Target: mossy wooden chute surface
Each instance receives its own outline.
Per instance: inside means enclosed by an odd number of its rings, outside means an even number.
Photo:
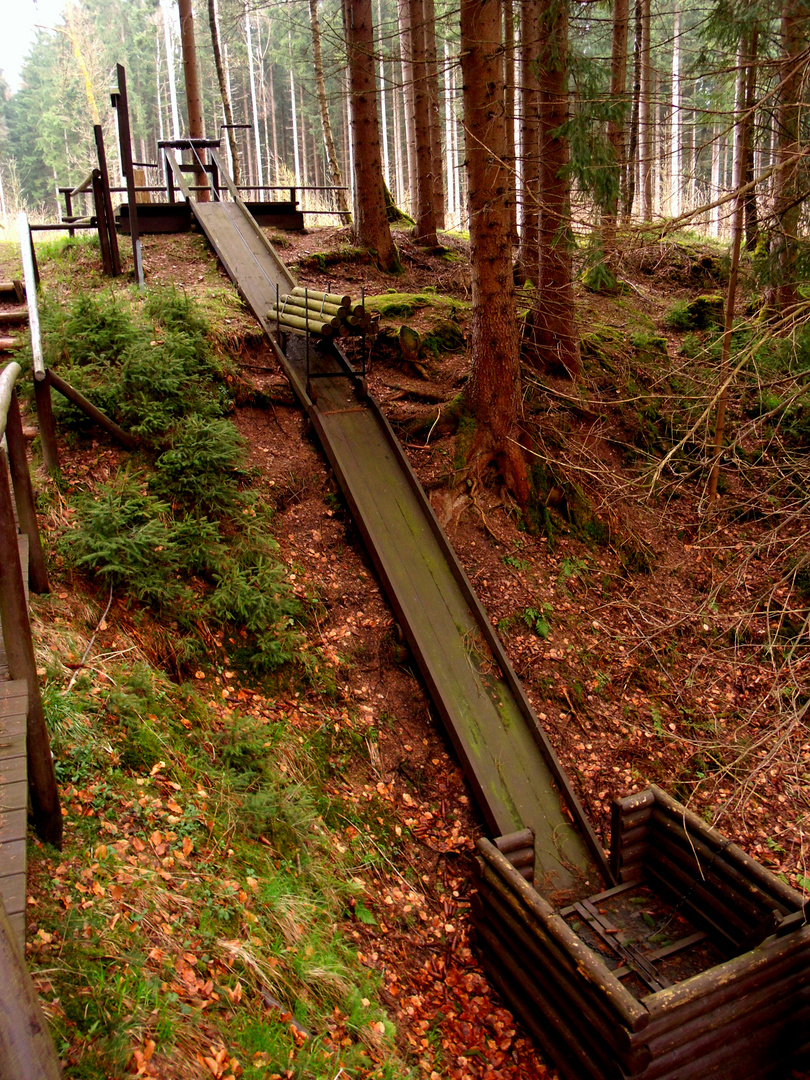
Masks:
[[[499,833],[530,827],[536,836],[536,878],[548,892],[587,889],[609,872],[594,834],[479,603],[393,433],[373,400],[367,400],[359,379],[336,348],[327,345],[313,352],[279,335],[270,310],[278,292],[292,293],[295,287],[288,273],[246,212],[232,203],[226,213],[212,213],[212,204],[192,203],[192,209],[232,279],[274,344],[277,357],[312,420],[342,486],[391,601],[400,619],[490,827]],[[310,379],[318,378],[316,401],[309,394]]]

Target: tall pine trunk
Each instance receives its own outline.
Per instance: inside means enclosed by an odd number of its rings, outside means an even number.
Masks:
[[[236,134],[233,128],[234,120],[229,88],[224,65],[221,45],[217,7],[217,0],[208,0],[208,10],[212,47],[225,120],[228,127],[227,135],[232,165],[233,182],[238,186],[241,182],[241,172]]]
[[[350,87],[351,121],[355,184],[355,219],[354,232],[357,243],[376,252],[379,265],[383,270],[394,271],[400,264],[386,215],[381,164],[374,64],[371,0],[343,0],[342,4]]]
[[[713,457],[707,489],[707,499],[712,503],[717,497],[720,463],[725,431],[731,344],[736,298],[744,213],[744,198],[741,190],[745,171],[745,129],[744,119],[746,88],[746,77],[745,62],[747,58],[746,42],[742,40],[739,50],[735,97],[736,124],[734,132],[732,178],[734,197],[731,232],[732,244],[731,264],[724,315],[724,330],[722,342],[719,377],[720,383],[713,444]]]
[[[423,0],[423,6],[425,26],[425,46],[430,134],[431,166],[433,189],[433,213],[437,229],[445,228],[445,208],[444,163],[442,153],[441,122],[441,109],[436,42],[434,0]]]
[[[744,131],[744,182],[746,186],[753,183],[755,173],[754,156],[754,115],[756,103],[756,84],[759,29],[756,23],[751,31],[746,76]],[[752,186],[744,195],[744,229],[746,250],[753,250],[756,246],[759,231],[756,188]]]
[[[782,58],[780,67],[781,85],[779,94],[778,117],[779,141],[777,155],[778,170],[775,187],[775,213],[779,235],[777,239],[778,281],[772,291],[771,298],[774,307],[781,315],[790,312],[798,302],[797,274],[798,228],[803,199],[800,192],[799,159],[801,151],[800,120],[804,107],[801,94],[805,65],[799,59],[807,44],[807,25],[810,18],[810,5],[807,0],[784,0],[782,12],[781,35]]]
[[[477,422],[476,433],[468,459],[470,467],[479,472],[494,459],[522,506],[528,502],[528,485],[525,461],[515,440],[521,408],[519,352],[509,239],[510,235],[509,185],[504,164],[506,141],[500,3],[496,0],[461,0],[461,46],[467,167],[472,287],[472,371],[466,391],[466,404]]]
[[[246,42],[248,58],[251,104],[255,153],[255,174],[256,178],[254,182],[260,186],[264,183],[262,167],[262,158],[256,87],[250,10],[246,2],[244,7],[245,19]]]
[[[634,26],[633,73],[632,107],[626,164],[624,173],[623,210],[623,220],[628,223],[632,215],[635,200],[637,195],[639,168],[639,134],[641,87],[641,75],[642,17],[642,0],[636,0]]]
[[[682,156],[682,129],[681,106],[682,95],[681,74],[681,14],[678,0],[676,0],[673,17],[672,89],[671,116],[669,207],[669,212],[672,217],[679,217],[682,211],[681,198]]]
[[[653,219],[653,167],[655,135],[652,113],[653,101],[653,73],[651,61],[651,22],[650,0],[640,0],[641,20],[641,40],[640,63],[641,84],[639,102],[639,171],[640,207],[642,219],[648,222]]]
[[[411,216],[416,217],[417,189],[416,141],[414,94],[414,71],[410,8],[410,0],[397,0],[401,64],[402,88],[404,101],[408,183],[408,206]]]
[[[531,366],[566,373],[574,379],[580,371],[579,349],[575,333],[571,245],[570,196],[565,170],[568,164],[568,142],[560,132],[568,117],[568,17],[566,0],[542,0],[536,61],[540,139],[540,258],[537,295],[528,320],[525,355]]]
[[[613,155],[613,172],[612,185],[609,191],[603,226],[603,244],[606,263],[610,264],[614,251],[616,226],[622,174],[624,170],[625,127],[623,111],[626,89],[627,50],[629,21],[629,0],[614,0],[611,59],[611,104],[614,111],[608,121],[607,136]]]
[[[317,0],[309,0],[310,20],[317,94],[331,183],[338,189],[336,193],[338,209],[348,215],[349,207],[338,160],[329,113],[324,77],[321,38],[317,7]]]
[[[192,139],[204,137],[203,115],[197,63],[192,4],[190,0],[178,0],[179,3],[184,76],[187,104],[189,135]],[[195,185],[204,189],[196,192],[197,201],[203,202],[208,200],[207,173],[200,167],[195,153],[193,161],[195,165],[194,178]]]
[[[536,75],[540,4],[539,0],[520,0],[520,36],[521,78],[520,94],[521,152],[520,214],[521,230],[515,278],[521,286],[530,281],[536,285],[539,273],[540,137],[538,103],[538,86]]]
[[[516,82],[516,48],[513,0],[504,0],[504,67],[505,89],[504,100],[506,119],[506,160],[510,190],[510,220],[511,240],[513,247],[519,243],[517,212],[517,181],[515,136]]]
[[[414,102],[416,149],[416,174],[417,186],[415,239],[421,243],[434,246],[438,245],[434,195],[433,158],[431,147],[430,101],[423,0],[409,0],[409,10],[414,81]]]

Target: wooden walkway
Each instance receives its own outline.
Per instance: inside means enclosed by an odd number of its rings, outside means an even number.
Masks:
[[[26,728],[28,705],[28,692],[25,680],[9,680],[6,657],[0,632],[0,894],[15,937],[22,948],[25,939],[27,787]],[[19,538],[21,566],[28,568],[28,538],[22,534]],[[27,573],[23,574],[27,600],[28,594]]]
[[[603,852],[483,609],[386,419],[337,349],[311,346],[308,364],[302,337],[278,338],[268,312],[276,297],[276,286],[286,293],[294,281],[247,211],[235,203],[198,203],[191,198],[192,211],[232,280],[270,338],[278,359],[312,421],[340,483],[391,602],[490,829],[496,837],[532,828],[535,838],[534,880],[538,889],[548,897],[589,895],[611,878]]]

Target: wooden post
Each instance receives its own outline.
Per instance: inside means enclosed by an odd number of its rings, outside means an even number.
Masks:
[[[63,193],[65,202],[65,217],[70,219],[73,215],[72,196],[72,189],[63,189]],[[75,237],[75,229],[69,227],[68,232],[70,238]]]
[[[35,828],[40,839],[62,849],[62,820],[53,762],[39,688],[31,631],[20,563],[12,499],[8,476],[8,459],[5,451],[0,449],[0,619],[10,678],[25,680],[28,686],[29,704],[27,723],[27,755],[30,797]]]
[[[0,902],[0,984],[3,989],[0,999],[0,1080],[60,1080],[62,1073],[53,1043],[32,981],[2,905]]]
[[[108,169],[101,125],[94,125],[94,134],[105,209],[112,260],[112,275],[118,277],[121,273],[121,263],[111,195]]]
[[[110,250],[108,226],[100,171],[96,168],[92,173],[92,186],[97,230],[102,260],[103,273],[107,276],[113,276],[112,254]]]
[[[134,260],[135,278],[139,288],[143,289],[145,284],[142,260],[142,254],[138,222],[137,208],[132,159],[132,152],[125,68],[120,63],[116,67],[119,91],[112,97],[117,114],[121,160],[127,191],[131,240]]]
[[[35,375],[34,389],[39,428],[41,450],[43,463],[47,472],[52,476],[56,477],[60,473],[56,438],[56,434],[50,390],[50,385],[46,377],[41,379]]]
[[[29,585],[33,591],[40,594],[49,592],[49,584],[36,513],[33,490],[28,467],[26,443],[23,433],[19,405],[16,392],[12,392],[6,426],[6,434],[12,481],[20,529],[29,538]]]

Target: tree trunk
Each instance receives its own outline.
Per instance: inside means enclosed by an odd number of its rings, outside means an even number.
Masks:
[[[521,154],[520,215],[521,226],[520,241],[515,275],[517,283],[523,285],[529,282],[538,285],[540,252],[539,246],[540,170],[540,137],[538,103],[538,86],[536,74],[540,5],[539,0],[520,0],[520,35],[521,79],[520,94]]]
[[[275,92],[274,77],[273,70],[275,66],[271,63],[268,70],[267,81],[269,85],[270,99],[271,130],[272,134],[273,170],[274,184],[279,185],[279,161],[278,138]]]
[[[338,160],[329,113],[324,79],[321,38],[317,7],[317,0],[309,0],[310,22],[313,46],[314,64],[317,94],[331,183],[342,190],[343,181]],[[345,190],[336,191],[338,209],[348,213],[349,205]]]
[[[217,10],[217,0],[208,0],[208,10],[212,47],[225,120],[228,127],[227,135],[232,165],[233,182],[238,186],[241,182],[241,172],[236,134],[232,127],[234,123],[231,99],[223,61]]]
[[[352,138],[356,191],[356,215],[354,231],[357,244],[376,251],[379,266],[389,272],[397,269],[399,262],[386,214],[380,152],[373,50],[373,26],[370,0],[343,0],[342,7],[348,59],[352,124]]]
[[[182,53],[190,138],[204,138],[204,129],[202,107],[197,64],[192,5],[191,0],[178,0],[180,13]],[[197,201],[206,202],[210,196],[207,187],[207,174],[198,164],[196,153],[193,160],[196,167],[193,174],[195,185],[206,189],[196,192]]]
[[[445,225],[444,216],[445,196],[441,130],[441,109],[437,59],[434,0],[423,0],[425,36],[425,47],[430,133],[431,166],[433,189],[433,213],[437,229],[443,229]]]
[[[780,69],[781,85],[779,94],[778,119],[779,140],[777,155],[778,170],[775,188],[774,208],[779,234],[777,239],[778,283],[772,291],[771,301],[775,309],[782,315],[789,313],[798,303],[797,276],[798,228],[803,199],[800,193],[799,158],[801,152],[800,131],[800,118],[804,108],[802,90],[805,65],[800,62],[800,55],[806,46],[806,32],[810,11],[808,0],[784,0],[781,25],[782,56]]]
[[[533,367],[564,372],[574,379],[580,371],[579,350],[575,333],[571,249],[570,199],[568,181],[564,174],[568,163],[568,143],[559,131],[568,116],[568,20],[565,0],[542,0],[536,63],[540,136],[540,268],[536,299],[528,319],[525,357]]]
[[[401,111],[402,93],[401,87],[394,85],[392,89],[392,111],[395,181],[395,202],[398,206],[405,204],[405,186],[402,155],[403,148]]]
[[[387,187],[392,186],[389,158],[388,123],[386,93],[386,83],[384,49],[384,44],[382,36],[382,0],[377,0],[377,14],[379,38],[379,64],[381,141],[383,173],[384,181]]]
[[[719,123],[715,121],[713,128],[713,136],[711,146],[711,201],[717,201],[721,194],[721,144]],[[720,206],[713,206],[711,212],[711,234],[717,238],[720,234],[720,220],[721,210]]]
[[[623,217],[626,223],[631,219],[637,189],[639,133],[641,88],[641,73],[642,17],[642,0],[636,0],[634,36],[634,70],[630,129],[624,185],[623,202]]]
[[[681,44],[680,40],[681,14],[678,0],[676,0],[673,16],[672,86],[670,156],[669,212],[672,217],[678,218],[682,211],[681,199],[682,151],[681,98],[682,93],[680,67],[681,69]]]
[[[744,128],[744,182],[746,186],[753,183],[755,173],[754,158],[754,114],[756,102],[756,82],[759,27],[755,24],[751,32],[749,54],[746,78]],[[751,252],[756,246],[759,231],[756,188],[752,186],[744,196],[744,217],[745,249]]]
[[[411,217],[416,217],[417,181],[414,92],[414,72],[410,9],[410,0],[398,0],[397,4],[400,39],[401,67],[405,114],[408,183],[408,206]]]
[[[713,460],[708,483],[707,495],[709,502],[716,501],[722,448],[725,431],[725,421],[728,393],[727,385],[740,256],[743,221],[744,199],[741,190],[743,184],[745,167],[745,135],[743,118],[746,92],[746,72],[745,68],[746,52],[745,43],[740,44],[735,101],[736,111],[732,181],[735,193],[732,221],[732,255],[724,318],[724,331],[721,349],[720,376],[720,394],[718,400],[714,437]]]
[[[457,193],[455,172],[456,164],[453,100],[455,91],[454,82],[454,73],[450,61],[449,47],[446,40],[444,44],[445,82],[445,142],[447,209],[451,229],[457,227]]]
[[[652,122],[652,87],[653,75],[651,63],[650,32],[650,0],[640,0],[641,10],[641,48],[640,61],[641,83],[639,103],[639,179],[642,219],[648,223],[653,217],[653,168],[654,146],[654,126]]]
[[[629,0],[614,0],[611,60],[611,102],[614,112],[608,122],[607,135],[613,154],[613,186],[609,193],[603,225],[603,245],[605,260],[608,265],[612,262],[615,244],[615,236],[621,180],[624,168],[624,115],[617,112],[619,105],[624,103],[626,88],[627,50],[629,23]]]
[[[468,458],[470,467],[479,472],[494,459],[522,506],[529,500],[525,460],[515,440],[521,409],[519,353],[509,240],[510,232],[509,184],[504,163],[506,144],[503,61],[501,53],[501,13],[499,0],[461,0],[460,16],[463,90],[469,198],[470,251],[472,278],[472,371],[466,391],[466,403],[477,423],[476,433]]]
[[[302,182],[301,175],[301,161],[299,143],[298,118],[293,67],[291,61],[290,70],[290,91],[291,113],[291,128],[293,147],[294,174],[296,187],[300,187]]]
[[[513,247],[519,243],[517,212],[517,182],[515,137],[516,75],[514,8],[513,0],[504,0],[504,61],[506,132],[507,145],[506,160],[510,190],[510,220],[511,242]]]
[[[417,186],[415,239],[422,244],[436,246],[438,242],[434,198],[433,160],[431,148],[430,101],[427,64],[424,7],[423,0],[409,0],[409,17],[411,33],[412,61],[414,76],[414,101],[416,152],[416,172]]]
[[[172,137],[175,141],[180,138],[180,130],[179,113],[177,99],[171,31],[171,26],[169,18],[169,5],[168,0],[162,0],[162,10],[164,34],[164,42],[166,53],[167,68],[172,126]]]
[[[250,9],[245,1],[244,11],[245,15],[246,43],[248,56],[249,79],[254,140],[255,148],[256,178],[255,182],[260,186],[264,183],[263,175],[261,147],[254,63]]]

